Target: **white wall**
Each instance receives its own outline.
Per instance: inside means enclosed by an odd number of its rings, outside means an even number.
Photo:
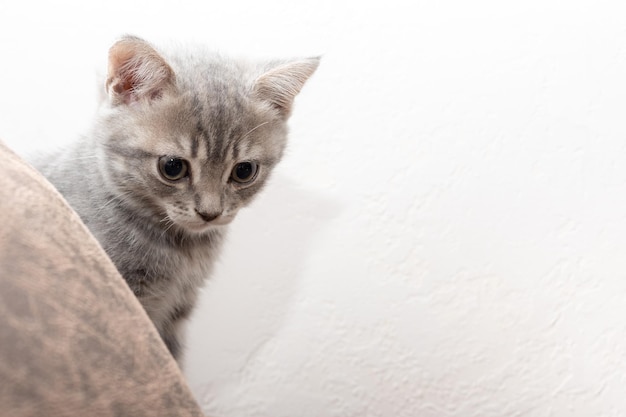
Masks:
[[[293,1],[180,2],[111,0],[104,2],[0,2],[0,136],[21,152],[76,137],[88,123],[96,96],[95,74],[115,36],[129,32],[151,39],[202,40],[226,52],[259,56],[323,55],[322,65],[296,102],[289,152],[264,195],[237,220],[221,262],[190,327],[187,372],[190,383],[207,413],[217,416],[319,417],[328,416],[440,417],[501,416],[626,416],[626,7],[623,1],[492,1],[398,2]]]

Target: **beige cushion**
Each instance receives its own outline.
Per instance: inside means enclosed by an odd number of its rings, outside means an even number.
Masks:
[[[49,183],[0,142],[0,416],[20,417],[25,416],[202,416],[180,372],[145,313],[109,259],[75,213]]]

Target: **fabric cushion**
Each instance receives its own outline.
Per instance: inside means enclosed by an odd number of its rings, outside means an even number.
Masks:
[[[78,217],[52,185],[0,142],[0,158],[2,170],[0,177],[0,372],[0,416],[20,417],[25,416],[202,416],[201,412],[190,392],[177,365],[168,352],[146,314],[108,257]]]

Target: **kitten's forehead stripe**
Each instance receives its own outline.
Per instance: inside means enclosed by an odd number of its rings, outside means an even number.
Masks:
[[[196,135],[192,137],[192,139],[191,154],[192,158],[196,158],[198,153],[199,142],[200,140],[198,136],[198,134],[202,134],[200,133],[197,128]],[[200,124],[198,124],[198,127],[200,127]]]
[[[224,139],[224,133],[225,114],[223,106],[219,103],[211,109],[211,122],[212,130],[210,140],[210,145],[207,156],[208,159],[216,163],[220,161],[220,152]]]
[[[239,142],[237,141],[236,140],[232,147],[232,153],[233,159],[237,160],[239,157],[240,150],[239,147]]]
[[[197,158],[198,150],[195,141],[202,141],[206,146],[205,151],[206,159],[212,164],[222,163],[232,152],[233,147],[244,129],[241,125],[244,118],[245,109],[242,102],[242,97],[230,90],[227,86],[217,83],[211,86],[211,93],[206,97],[198,96],[196,91],[192,99],[191,108],[198,120],[195,137],[192,146],[192,156]],[[239,154],[239,150],[233,153]]]

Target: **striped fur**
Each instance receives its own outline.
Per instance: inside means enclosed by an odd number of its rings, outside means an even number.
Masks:
[[[170,351],[180,362],[182,346],[182,325],[192,312],[200,286],[208,278],[221,246],[227,227],[241,207],[246,206],[263,187],[273,168],[281,160],[287,137],[287,123],[294,97],[318,66],[318,58],[258,64],[228,59],[199,48],[160,50],[135,37],[126,37],[114,44],[109,53],[109,73],[106,81],[107,97],[100,106],[91,133],[68,147],[53,154],[39,156],[33,163],[61,192],[78,213],[111,258],[149,315]],[[164,156],[176,157],[187,161],[189,175],[175,182],[166,180],[159,170],[159,158]],[[229,178],[236,164],[249,161],[259,164],[256,179],[249,184],[241,185]],[[218,218],[206,221],[216,213]],[[203,217],[198,213],[212,213]]]

